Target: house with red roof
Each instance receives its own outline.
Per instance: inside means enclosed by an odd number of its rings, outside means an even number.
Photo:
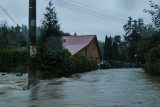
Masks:
[[[94,59],[98,61],[96,62],[100,62],[102,59],[102,58],[98,42],[96,35],[83,35],[79,36],[64,36],[63,39],[63,44],[64,48],[68,49],[69,52],[73,55],[82,55],[90,59]]]

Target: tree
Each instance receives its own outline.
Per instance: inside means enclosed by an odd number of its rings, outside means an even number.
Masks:
[[[112,49],[112,59],[114,60],[118,60],[119,58],[119,57],[118,44],[114,41],[113,40]]]
[[[46,8],[46,13],[44,15],[44,19],[42,23],[41,30],[41,37],[39,39],[40,44],[39,44],[41,48],[45,48],[45,47],[53,51],[57,50],[61,50],[63,49],[62,46],[61,37],[63,36],[63,32],[60,29],[60,25],[58,23],[57,15],[54,7],[53,6],[52,2],[50,0],[49,3],[47,7]]]
[[[156,29],[153,24],[146,24],[148,25],[144,25],[144,26],[141,33],[141,37],[144,38],[148,38],[152,36],[152,35],[156,33]]]
[[[149,13],[152,17],[152,21],[155,26],[157,30],[160,30],[160,5],[158,4],[153,3],[152,0],[149,1],[149,2],[152,9],[150,10],[145,9],[144,12]]]
[[[145,52],[149,54],[148,55],[146,58],[145,68],[146,72],[147,72],[153,75],[160,75],[160,68],[159,70],[160,62],[160,50],[159,52],[160,48],[160,5],[158,4],[153,3],[152,0],[148,1],[150,2],[150,5],[152,9],[150,10],[145,9],[144,11],[147,13],[149,13],[152,17],[152,21],[155,27],[154,34],[148,38],[146,40],[147,52]]]
[[[53,8],[53,4],[50,0],[49,3],[47,7],[46,8],[46,13],[44,15],[44,20],[42,22],[42,26],[41,27],[42,35],[43,33],[48,40],[48,37],[53,37],[54,36],[58,37],[62,36],[61,33],[62,35],[62,31],[60,29],[60,25],[58,23],[57,14],[55,8],[54,6]]]
[[[156,75],[159,76],[160,74],[160,66],[159,68],[160,64],[160,47],[155,47],[151,49],[148,54],[146,63],[145,68],[146,72],[147,72],[152,75]]]
[[[106,35],[104,47],[104,61],[108,61],[112,59],[112,40],[111,35],[108,39],[107,35]]]
[[[114,53],[112,55],[114,56],[112,58],[115,60],[120,60],[121,59],[120,56],[120,48],[121,50],[120,46],[122,45],[120,45],[122,41],[121,40],[121,36],[119,35],[115,35],[113,39],[112,52]]]
[[[1,24],[0,27],[0,50],[2,50],[6,48],[8,44],[8,34],[9,30],[7,24],[5,23],[3,24]]]
[[[51,1],[49,1],[49,3],[47,7],[46,8],[46,13],[44,15],[44,19],[42,23],[41,30],[41,36],[39,37],[38,44],[38,69],[40,72],[41,76],[45,76],[45,78],[52,78],[59,74],[59,73],[56,72],[61,72],[63,67],[63,65],[62,63],[64,62],[63,55],[63,48],[62,44],[61,37],[63,33],[60,29],[60,27],[58,23],[58,19],[57,18],[55,9]]]
[[[135,55],[139,54],[138,53],[137,51],[138,45],[138,43],[141,37],[143,27],[144,27],[143,19],[139,18],[137,22],[137,20],[134,20],[130,17],[129,17],[127,25],[126,23],[123,28],[124,28],[125,32],[126,33],[124,37],[126,42],[128,46],[128,50],[127,54],[128,52],[128,57],[130,62],[135,62],[136,58],[135,60]]]
[[[104,53],[105,55],[104,50],[104,46],[105,42],[102,41],[98,41],[98,42],[102,56],[103,61],[104,59]]]
[[[109,37],[108,39],[107,34],[105,38],[104,51],[104,61],[108,61],[109,60],[109,56],[108,51],[109,50],[107,44],[108,46],[108,41]]]
[[[114,38],[113,38],[116,43],[119,44],[121,43],[121,36],[119,35],[115,35]]]

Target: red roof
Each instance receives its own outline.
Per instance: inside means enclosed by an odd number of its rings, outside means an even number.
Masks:
[[[75,54],[87,46],[95,36],[96,35],[85,35],[81,36],[64,36],[63,39],[63,44],[64,48],[68,49],[71,54],[74,55]]]

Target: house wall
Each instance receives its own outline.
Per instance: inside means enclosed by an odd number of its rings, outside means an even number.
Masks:
[[[100,62],[100,56],[98,50],[98,45],[97,47],[96,39],[94,38],[87,47],[87,57],[93,59],[97,60],[97,62]]]
[[[76,54],[86,56],[86,50],[84,49],[80,51]]]
[[[98,48],[95,37],[90,43],[89,45],[79,52],[77,54],[86,56],[88,58],[92,59],[97,60],[98,64],[101,60],[100,57],[98,50]]]

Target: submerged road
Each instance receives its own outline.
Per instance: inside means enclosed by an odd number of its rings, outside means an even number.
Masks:
[[[14,87],[8,86],[7,91],[3,80],[4,87],[0,86],[0,107],[160,107],[160,79],[148,75],[141,69],[110,69],[108,70],[99,70],[87,73],[74,75],[72,78],[62,78],[58,79],[41,81],[40,84],[35,87],[31,90],[27,90],[25,91],[21,90],[22,84],[26,82],[23,81],[16,81],[15,84],[13,82],[12,85]]]

